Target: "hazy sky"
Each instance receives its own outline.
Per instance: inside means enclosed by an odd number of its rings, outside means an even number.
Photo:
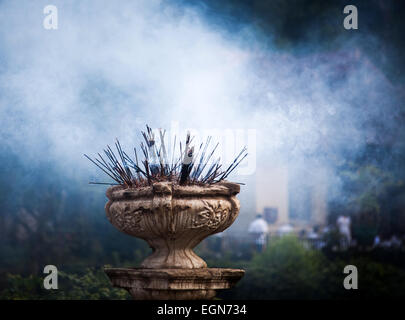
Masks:
[[[49,1],[0,1],[0,142],[16,152],[21,152],[33,162],[41,162],[45,156],[64,168],[67,175],[81,174],[85,180],[95,172],[82,153],[94,154],[118,138],[130,149],[146,123],[154,127],[170,128],[174,123],[181,130],[192,128],[220,134],[215,129],[241,130],[243,139],[237,138],[236,146],[247,143],[247,129],[256,130],[256,144],[249,149],[258,164],[279,162],[298,167],[306,163],[308,156],[327,166],[332,166],[346,155],[362,149],[367,142],[377,141],[381,131],[393,124],[398,109],[397,90],[367,57],[358,44],[362,41],[368,41],[378,47],[378,41],[371,36],[361,39],[353,35],[352,41],[342,43],[334,50],[295,56],[294,49],[282,51],[271,45],[261,43],[257,30],[247,26],[233,34],[217,25],[213,26],[200,12],[159,1],[52,1],[58,8],[58,30],[45,30],[43,26],[43,8]],[[77,168],[74,172],[66,167],[73,165]],[[277,33],[269,37],[277,41]]]

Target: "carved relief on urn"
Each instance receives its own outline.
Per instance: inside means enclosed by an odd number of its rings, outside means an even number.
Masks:
[[[125,188],[121,186],[115,186],[108,189],[107,194],[109,201],[106,205],[106,211],[109,221],[119,230],[125,233],[145,240],[153,250],[152,254],[143,261],[141,268],[165,269],[170,268],[192,269],[208,267],[205,261],[196,255],[192,249],[204,239],[210,235],[223,231],[233,223],[239,212],[239,202],[235,196],[240,190],[240,185],[224,181],[219,183],[210,185],[181,185],[170,182],[156,182],[149,186],[138,188]]]

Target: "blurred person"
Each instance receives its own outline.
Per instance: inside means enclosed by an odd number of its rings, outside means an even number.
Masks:
[[[373,247],[374,245],[374,247],[378,247],[380,245],[381,241],[380,236],[378,235],[376,235],[374,239]]]
[[[268,226],[267,222],[264,220],[262,215],[258,214],[255,219],[249,226],[248,230],[249,234],[253,235],[253,236],[255,240],[256,248],[258,252],[262,252],[265,246],[267,240]]]
[[[277,229],[277,232],[280,237],[281,236],[287,235],[292,233],[294,230],[293,226],[292,226],[289,224],[285,224],[281,226]]]
[[[311,243],[313,248],[317,249],[321,249],[326,246],[326,242],[324,241],[319,233],[320,229],[319,227],[315,226],[316,227],[312,228],[310,232],[308,233],[307,238],[310,242]]]
[[[397,248],[401,247],[402,243],[401,239],[396,236],[397,235],[392,235],[391,239],[390,240],[391,246]]]
[[[307,237],[307,231],[305,229],[301,229],[299,232],[299,237],[302,238],[302,239]]]
[[[308,232],[307,238],[313,240],[319,239],[319,235],[318,234],[313,227],[309,233]]]
[[[351,220],[350,217],[344,215],[340,215],[337,220],[337,224],[340,236],[341,236],[341,246],[343,249],[347,249],[350,245],[351,241],[351,232],[350,228],[351,224]]]

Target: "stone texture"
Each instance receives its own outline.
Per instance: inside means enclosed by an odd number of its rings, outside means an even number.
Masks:
[[[206,263],[193,252],[193,248],[208,236],[223,231],[233,223],[239,212],[240,205],[235,196],[240,190],[240,186],[234,183],[224,182],[208,186],[191,185],[187,186],[182,186],[168,182],[158,182],[149,187],[124,189],[121,185],[112,187],[107,190],[107,196],[110,200],[106,205],[106,211],[109,221],[119,230],[125,233],[145,240],[153,250],[152,254],[143,261],[141,268],[184,268],[191,269],[207,267]]]
[[[105,268],[105,272],[109,277],[113,285],[128,290],[134,299],[139,300],[182,300],[211,299],[215,296],[216,290],[230,288],[237,283],[244,274],[244,270],[236,269],[205,268],[197,269],[149,269],[127,268]]]
[[[110,268],[104,269],[114,286],[127,289],[136,300],[151,299],[179,300],[188,299],[212,299],[218,289],[226,289],[232,287],[244,274],[244,270],[208,268],[204,260],[197,256],[192,249],[205,238],[210,235],[223,231],[233,223],[238,215],[240,206],[236,196],[240,189],[239,184],[224,182],[212,185],[194,185],[182,186],[168,182],[157,182],[151,186],[139,188],[124,188],[120,186],[115,186],[108,189],[106,194],[109,200],[105,207],[108,220],[118,229],[125,233],[145,240],[153,250],[152,254],[143,261],[140,268]]]

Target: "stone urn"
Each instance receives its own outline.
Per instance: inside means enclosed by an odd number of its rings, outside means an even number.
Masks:
[[[229,182],[222,182],[210,185],[181,185],[170,182],[157,182],[150,186],[138,188],[125,188],[121,186],[114,186],[108,189],[106,194],[109,200],[105,207],[108,220],[118,229],[125,233],[145,240],[152,249],[152,253],[142,263],[140,268],[105,268],[106,272],[115,286],[127,289],[135,299],[209,299],[215,297],[215,290],[230,288],[243,276],[244,270],[237,269],[207,268],[206,262],[194,253],[193,248],[208,236],[223,231],[233,223],[238,215],[240,206],[236,196],[240,190],[240,185]]]

